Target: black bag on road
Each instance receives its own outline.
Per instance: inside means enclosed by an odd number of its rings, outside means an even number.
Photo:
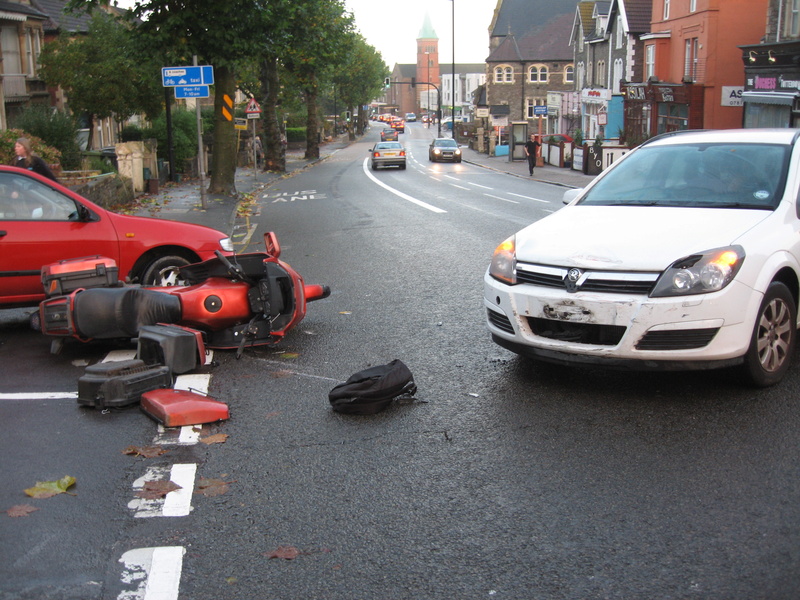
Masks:
[[[392,400],[400,396],[413,397],[417,390],[412,374],[406,365],[397,359],[385,365],[374,366],[355,373],[345,382],[337,385],[329,393],[329,400],[334,411],[346,414],[374,414],[386,408]]]

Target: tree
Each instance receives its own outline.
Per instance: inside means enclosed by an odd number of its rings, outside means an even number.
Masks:
[[[90,121],[90,137],[93,130],[92,123],[94,119],[112,117],[123,120],[138,112],[154,115],[160,111],[160,89],[156,82],[151,82],[148,74],[154,67],[137,45],[129,30],[109,15],[99,12],[92,16],[87,35],[75,38],[63,32],[57,40],[45,45],[40,56],[40,76],[49,85],[62,87],[67,93],[69,107],[74,114],[87,113]]]
[[[345,12],[340,0],[298,0],[294,16],[289,25],[289,32],[293,43],[285,50],[284,65],[296,80],[303,91],[307,109],[307,118],[306,127],[307,135],[306,158],[319,158],[319,146],[318,111],[317,107],[320,82],[334,73],[346,60],[348,36],[353,30],[353,16]]]
[[[346,59],[333,79],[340,97],[354,117],[348,125],[350,139],[354,141],[356,132],[353,126],[356,114],[355,108],[366,104],[373,98],[379,95],[382,89],[382,82],[389,72],[379,52],[365,41],[363,37],[359,34],[351,32],[348,36]],[[363,132],[366,124],[366,115],[358,110],[358,133]]]

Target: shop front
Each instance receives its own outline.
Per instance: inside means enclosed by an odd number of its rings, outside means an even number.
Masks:
[[[744,103],[743,127],[748,128],[775,127],[784,128],[800,127],[800,50],[800,42],[796,41],[741,46],[745,73],[745,83],[742,99]]]
[[[632,147],[651,137],[666,132],[702,128],[703,96],[702,87],[691,84],[673,84],[657,82],[623,84],[622,89],[624,97],[624,133],[625,143]]]

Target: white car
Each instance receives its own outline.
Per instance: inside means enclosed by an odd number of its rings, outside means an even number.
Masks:
[[[800,129],[678,131],[653,138],[625,156],[583,190],[566,192],[566,207],[516,233],[497,248],[484,279],[484,304],[493,341],[517,353],[543,361],[631,368],[687,370],[737,365],[749,383],[765,387],[781,381],[790,365],[796,344],[800,282]]]

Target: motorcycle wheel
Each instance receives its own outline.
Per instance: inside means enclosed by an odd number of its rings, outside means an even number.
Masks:
[[[179,268],[191,263],[181,256],[173,255],[169,255],[160,257],[148,265],[144,271],[141,280],[142,286],[153,287],[170,287],[174,286],[187,285],[187,282],[179,278]]]

